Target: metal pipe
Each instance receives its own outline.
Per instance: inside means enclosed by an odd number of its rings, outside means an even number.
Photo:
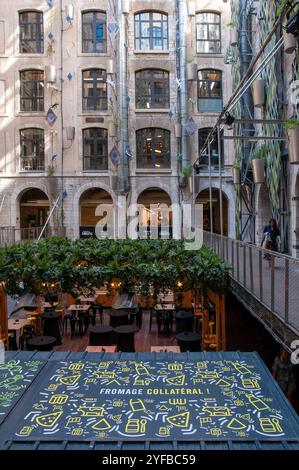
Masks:
[[[210,218],[210,232],[213,233],[213,214],[212,197],[211,172],[211,153],[210,142],[208,142],[208,155],[209,173],[209,200]]]
[[[187,103],[186,66],[186,33],[185,29],[186,19],[186,4],[185,0],[178,0],[179,28],[179,60],[180,82],[180,109],[182,132],[181,144],[182,146],[182,169],[189,166],[190,164],[188,148],[187,136],[185,128],[188,116]]]
[[[119,75],[119,105],[120,127],[120,151],[121,155],[120,170],[120,190],[121,194],[125,194],[126,188],[126,182],[128,178],[128,160],[127,156],[128,134],[128,112],[127,89],[127,26],[126,28],[127,15],[122,12],[121,0],[117,0],[117,8],[118,22],[120,26],[119,35],[118,69]]]
[[[220,211],[220,233],[222,237],[223,235],[223,203],[222,182],[222,164],[221,159],[222,161],[221,146],[221,135],[220,126],[217,127],[218,147],[218,156],[219,176],[219,191]]]

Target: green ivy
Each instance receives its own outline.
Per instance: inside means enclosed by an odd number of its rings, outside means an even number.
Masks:
[[[148,298],[152,294],[156,299],[160,291],[165,291],[169,289],[178,290],[178,281],[182,283],[181,291],[194,291],[204,284],[219,293],[224,292],[228,281],[229,266],[207,247],[194,251],[185,250],[184,242],[176,240],[125,240],[95,239],[77,240],[73,241],[65,238],[51,237],[33,243],[29,242],[22,244],[0,249],[0,281],[5,283],[5,288],[8,294],[14,296],[21,296],[26,293],[45,294],[50,290],[49,286],[53,284],[62,292],[68,293],[76,297],[87,290],[92,292],[95,288],[105,286],[110,292],[112,283],[117,280],[118,289],[133,293],[137,291]]]

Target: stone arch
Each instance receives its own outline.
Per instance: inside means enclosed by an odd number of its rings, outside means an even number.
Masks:
[[[264,183],[259,185],[256,197],[256,227],[257,241],[259,245],[262,240],[263,236],[263,230],[266,224],[267,225],[269,220],[272,216],[272,210],[269,192],[267,185]]]
[[[11,198],[11,217],[12,223],[16,228],[20,228],[20,201],[23,195],[29,190],[33,189],[37,189],[43,192],[47,197],[50,202],[50,198],[48,192],[47,186],[43,182],[37,181],[28,181],[16,187],[13,192]]]
[[[235,238],[235,199],[236,195],[233,186],[226,184],[222,184],[222,192],[226,199],[227,203],[227,233],[224,232],[224,234],[231,238]],[[196,199],[201,192],[210,188],[209,181],[200,179],[200,187],[196,195]],[[219,191],[220,184],[218,179],[212,182],[212,189]]]
[[[75,238],[79,238],[80,232],[79,228],[80,226],[80,199],[84,193],[91,189],[97,189],[102,190],[109,194],[113,202],[115,208],[117,200],[115,193],[111,190],[110,186],[105,183],[96,181],[92,181],[81,185],[74,195],[72,203],[73,223],[74,230],[73,234]]]

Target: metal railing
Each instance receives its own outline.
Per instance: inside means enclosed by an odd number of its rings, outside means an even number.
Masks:
[[[264,249],[255,245],[233,239],[216,234],[204,231],[203,240],[205,245],[211,248],[231,266],[230,274],[232,279],[238,283],[282,321],[292,329],[295,333],[299,335],[299,259],[290,256]]]
[[[18,229],[14,227],[0,227],[0,246],[9,246],[27,241],[33,241],[37,240],[41,233],[44,227],[36,227],[24,228]],[[54,229],[51,227],[47,226],[42,235],[42,237],[57,236],[65,236],[65,230],[62,228]]]

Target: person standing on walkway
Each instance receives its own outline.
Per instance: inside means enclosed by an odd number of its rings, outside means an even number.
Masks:
[[[278,251],[278,243],[280,239],[280,231],[277,224],[276,220],[272,217],[269,221],[268,225],[265,226],[263,232],[262,247],[269,250],[274,251]],[[265,254],[264,258],[271,262],[271,255],[269,254]]]
[[[290,354],[283,348],[281,348],[279,353],[277,357],[275,358],[274,363],[272,368],[273,376],[282,390],[288,398],[292,404],[294,400],[294,394],[296,386],[295,385],[295,378],[294,373],[293,366],[290,360]]]

